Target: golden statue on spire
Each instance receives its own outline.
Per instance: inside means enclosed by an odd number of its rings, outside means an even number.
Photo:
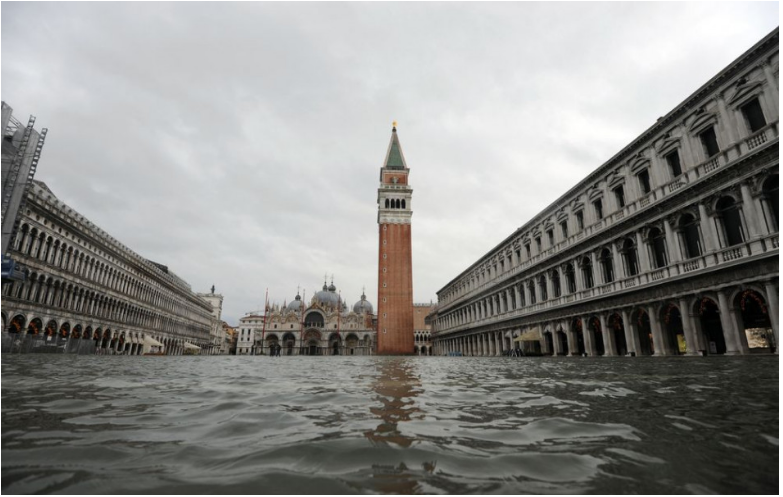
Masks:
[[[392,123],[394,128],[398,127],[397,126],[397,121],[396,120],[392,122],[394,123]]]

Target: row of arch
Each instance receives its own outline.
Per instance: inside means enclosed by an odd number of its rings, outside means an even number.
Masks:
[[[561,321],[540,323],[529,328],[542,332],[539,340],[524,340],[523,329],[478,333],[452,338],[447,336],[436,338],[435,347],[439,355],[457,352],[467,355],[500,355],[513,349],[521,349],[535,354],[600,356],[607,355],[707,355],[765,353],[778,353],[777,288],[770,281],[763,290],[754,286],[742,288],[729,295],[724,291],[702,294],[695,298],[685,298],[597,313],[589,313]]]
[[[370,334],[366,334],[362,337],[352,332],[345,334],[334,332],[327,334],[315,329],[308,329],[299,337],[289,331],[281,336],[276,333],[267,333],[263,340],[259,340],[261,350],[245,350],[237,352],[241,355],[256,353],[262,353],[272,355],[277,346],[281,346],[281,355],[372,355],[374,345]]]
[[[406,199],[393,199],[385,198],[385,208],[390,209],[406,209]]]
[[[88,253],[69,245],[55,236],[25,223],[21,226],[14,244],[14,249],[21,254],[67,272],[135,300],[147,303],[162,309],[182,314],[188,317],[195,318],[209,312],[206,308],[201,310],[191,302],[177,298],[171,294],[145,282],[142,278],[130,275],[119,269],[103,262]]]
[[[765,231],[769,234],[779,230],[779,175],[775,172],[762,177],[758,182],[739,185],[738,189],[725,191],[708,203],[695,204],[683,210],[670,227],[668,220],[661,221],[642,232],[625,237],[619,241],[623,257],[623,269],[626,277],[635,275],[642,271],[666,266],[673,257],[688,259],[699,257],[708,252],[741,244]],[[444,304],[476,289],[509,270],[527,262],[553,247],[541,248],[539,235],[536,253],[532,251],[530,241],[500,254],[497,260],[484,264],[446,290],[439,298]],[[640,258],[636,255],[637,247],[645,246],[646,257]],[[611,249],[614,260],[618,259],[616,249]],[[758,190],[755,195],[751,193],[752,188]],[[585,280],[593,278],[585,274]],[[753,201],[754,196],[758,201],[758,205]],[[523,252],[528,256],[523,259]]]
[[[124,355],[141,355],[147,353],[162,355],[179,355],[196,350],[186,345],[186,340],[182,338],[175,338],[160,334],[153,335],[123,330],[115,330],[110,327],[74,324],[66,319],[59,323],[54,319],[45,320],[37,316],[27,321],[24,315],[16,314],[9,320],[2,314],[3,336],[13,341],[20,340],[19,347],[27,339],[39,340],[53,346],[69,344],[71,351],[81,353]],[[151,338],[162,345],[145,345],[145,337]]]
[[[164,315],[85,287],[56,278],[25,269],[25,281],[13,281],[3,284],[2,291],[4,297],[9,297],[50,308],[54,308],[112,321],[128,326],[137,326],[162,332],[191,334],[208,333],[209,325],[190,322],[183,318],[176,318]]]
[[[704,211],[696,206],[686,209],[678,216],[674,230],[670,230],[668,221],[663,219],[663,229],[656,225],[615,240],[609,241],[602,247],[565,264],[531,277],[526,281],[514,284],[494,294],[450,312],[439,319],[439,328],[447,329],[549,300],[617,281],[620,268],[625,279],[666,267],[671,263],[700,257],[706,252],[718,249],[717,242],[725,249],[742,242],[746,239],[737,201],[730,195],[724,195],[717,200],[718,212],[716,227],[722,227],[716,240],[704,236],[702,222],[696,217]],[[777,192],[778,174],[769,177],[763,184],[771,191]],[[646,247],[647,255],[641,257],[637,250],[639,246]],[[774,202],[775,226],[777,230],[777,198]],[[678,236],[678,245],[673,241],[674,233]],[[597,276],[593,266],[599,266]],[[616,267],[619,259],[622,268]]]

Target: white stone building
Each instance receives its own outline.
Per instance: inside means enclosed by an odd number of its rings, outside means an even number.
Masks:
[[[222,312],[223,294],[215,294],[215,289],[213,284],[210,293],[198,293],[197,295],[210,304],[212,308],[212,322],[210,326],[210,344],[204,352],[209,355],[213,355],[228,354],[228,344],[226,341],[226,332],[221,318]]]
[[[376,332],[374,328],[373,306],[363,294],[350,310],[340,297],[334,284],[328,286],[324,282],[323,289],[315,294],[307,306],[299,294],[289,304],[279,307],[273,306],[266,314],[252,313],[240,319],[237,355],[260,354],[268,355],[272,347],[278,345],[282,347],[281,355],[373,355],[376,343]]]
[[[641,135],[453,279],[438,292],[438,308],[430,315],[435,324],[434,343],[437,354],[500,355],[527,342],[526,351],[565,355],[669,355],[777,353],[778,336],[779,210],[779,33],[776,29],[664,116]]]
[[[4,350],[7,344],[28,343],[49,347],[109,354],[141,354],[151,352],[166,354],[198,353],[209,346],[213,307],[194,293],[189,285],[166,266],[149,260],[134,252],[64,203],[42,182],[35,180],[24,210],[20,215],[20,227],[8,253],[24,267],[25,281],[2,282],[2,327]],[[46,337],[42,344],[34,338]]]

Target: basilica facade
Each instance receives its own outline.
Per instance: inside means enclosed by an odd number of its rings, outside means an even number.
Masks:
[[[359,300],[350,308],[343,301],[333,283],[328,285],[324,282],[323,288],[312,297],[307,304],[299,293],[290,303],[279,306],[272,306],[264,313],[250,313],[239,320],[237,350],[237,355],[269,355],[277,346],[281,347],[281,355],[374,355],[376,343],[375,317],[372,304],[366,299],[366,295],[362,294]]]

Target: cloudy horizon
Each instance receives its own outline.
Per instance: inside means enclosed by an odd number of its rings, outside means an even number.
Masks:
[[[308,301],[330,276],[349,306],[358,300],[364,286],[369,301],[377,307],[377,191],[379,174],[395,119],[412,186],[414,302],[436,301],[436,291],[608,159],[777,26],[778,3],[426,3],[13,3],[2,3],[2,98],[21,122],[35,114],[37,127],[50,129],[36,176],[61,200],[141,256],[168,266],[197,292],[208,292],[211,285],[224,295],[223,319],[233,326],[246,313],[262,307],[267,287],[271,302],[291,301],[301,285]]]

